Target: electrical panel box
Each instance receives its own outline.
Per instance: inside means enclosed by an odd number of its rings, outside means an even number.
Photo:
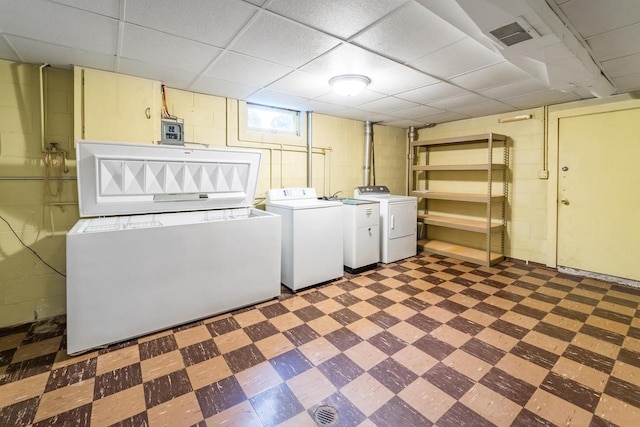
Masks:
[[[162,131],[160,143],[164,144],[175,145],[184,145],[184,123],[178,120],[162,119],[161,123],[161,127]]]

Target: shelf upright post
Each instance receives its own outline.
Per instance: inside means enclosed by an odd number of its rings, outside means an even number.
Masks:
[[[488,141],[488,152],[487,187],[487,215],[486,252],[486,259],[487,265],[491,265],[491,237],[492,207],[492,188],[493,152],[493,134],[489,133],[487,141]]]

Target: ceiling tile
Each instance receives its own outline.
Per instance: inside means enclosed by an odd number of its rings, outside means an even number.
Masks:
[[[577,86],[571,92],[581,99],[589,99],[594,98],[594,96],[590,91],[583,87]]]
[[[126,21],[163,32],[176,35],[220,47],[225,47],[247,23],[251,17],[258,9],[253,6],[240,1],[216,0],[183,0],[179,2],[168,0],[137,0],[126,2]]]
[[[359,47],[345,43],[308,63],[301,70],[323,74],[327,80],[335,76],[345,74],[363,74],[372,79],[368,89],[387,95],[391,95],[402,92],[436,82],[437,80],[418,71],[367,51]]]
[[[338,105],[320,101],[313,99],[315,100],[310,100],[306,102],[303,106],[303,111],[311,111],[323,114],[327,114],[331,115],[335,113],[345,109],[345,107],[341,105]]]
[[[438,80],[430,76],[424,74],[409,67],[395,63],[391,63],[389,67],[381,69],[373,69],[367,74],[371,79],[370,89],[377,92],[392,95],[428,85],[434,83],[438,82]]]
[[[214,62],[212,66],[205,72],[206,75],[220,79],[249,85],[262,87],[293,71],[293,69],[259,59],[229,51],[225,51]]]
[[[231,98],[240,100],[244,99],[251,94],[260,89],[258,88],[214,78],[201,75],[188,89],[195,92],[206,94],[213,94],[218,96]]]
[[[343,118],[362,121],[366,121],[370,115],[375,114],[373,113],[361,110],[354,108],[345,108],[347,109],[340,110],[335,113],[335,116]]]
[[[315,98],[333,91],[328,82],[328,80],[321,75],[302,71],[296,71],[285,76],[272,84],[268,85],[268,89],[280,92],[282,92],[306,98]]]
[[[379,99],[385,97],[385,95],[372,91],[366,89],[359,94],[355,96],[346,96],[340,95],[332,91],[332,92],[326,94],[316,98],[318,100],[324,102],[346,106],[354,106]]]
[[[419,120],[425,117],[433,115],[439,113],[443,112],[443,110],[423,105],[419,105],[408,108],[399,110],[393,112],[393,115],[403,118],[408,119],[412,119]]]
[[[385,124],[392,121],[396,121],[400,118],[390,115],[380,114],[370,114],[364,119],[372,122],[375,124]]]
[[[505,99],[502,101],[519,109],[538,107],[544,105],[550,105],[579,100],[578,96],[570,92],[563,92],[550,90],[539,92]]]
[[[378,0],[374,1],[366,0],[353,0],[349,1],[339,0],[320,1],[314,0],[273,0],[267,5],[268,9],[282,15],[320,30],[337,36],[343,39],[347,39],[373,23],[403,4],[407,0]]]
[[[362,110],[380,113],[392,113],[396,111],[408,108],[418,106],[415,103],[401,99],[392,97],[387,97],[381,99],[362,104],[357,106],[357,108]]]
[[[7,60],[14,61],[20,61],[21,59],[15,53],[11,46],[7,43],[3,37],[0,37],[0,58]],[[43,62],[38,59],[36,62]],[[25,54],[29,53],[27,50]]]
[[[356,109],[350,109],[339,112],[341,117],[349,118],[354,120],[367,121],[371,121],[377,123],[385,123],[389,121],[396,121],[400,119],[400,118],[390,115],[368,111],[364,111]]]
[[[640,73],[636,74],[619,77],[614,79],[614,82],[618,90],[618,93],[633,91],[640,89]]]
[[[585,38],[589,37],[640,22],[640,2],[637,0],[616,0],[612,1],[594,0],[575,0],[566,3],[561,6],[561,10],[568,18],[579,33]]]
[[[353,39],[354,43],[403,62],[409,62],[463,38],[465,34],[447,23],[427,9],[414,2],[409,2],[406,6],[389,15],[382,20]]]
[[[365,74],[371,70],[389,68],[393,62],[387,59],[359,47],[346,43],[344,43],[339,46],[324,54],[318,57],[302,67],[300,70],[317,73],[326,73],[326,75],[331,77],[343,74]]]
[[[628,55],[637,53],[639,49],[638,40],[640,40],[640,23],[629,26],[590,38],[586,40],[599,61],[604,61]]]
[[[11,44],[20,54],[23,61],[30,63],[47,63],[56,68],[61,68],[70,69],[72,65],[84,66],[104,70],[111,71],[115,71],[115,56],[59,46],[39,41],[7,35],[6,37]]]
[[[459,120],[469,118],[469,116],[449,111],[447,111],[442,113],[438,113],[424,118],[425,123],[441,123]]]
[[[466,90],[445,82],[440,82],[408,91],[396,94],[396,97],[409,100],[423,104],[427,104],[435,101],[460,95],[468,93]]]
[[[339,44],[339,40],[312,29],[268,13],[261,12],[260,16],[251,24],[231,48],[235,51],[291,67],[297,68],[326,52]]]
[[[443,110],[456,111],[453,109],[460,107],[464,107],[470,104],[484,103],[490,100],[478,94],[468,93],[463,95],[449,98],[429,103],[429,106]]]
[[[450,111],[473,117],[485,116],[507,112],[516,110],[513,106],[505,104],[501,102],[490,100],[492,101],[481,103],[474,103],[450,108]]]
[[[640,72],[640,53],[635,54],[603,62],[602,64],[604,68],[608,75],[615,78],[637,73]]]
[[[547,90],[548,88],[536,79],[532,78],[527,79],[505,84],[488,89],[479,91],[484,96],[494,99],[499,100],[541,91]]]
[[[125,58],[134,59],[156,65],[178,69],[193,73],[201,73],[222,50],[212,46],[131,24],[125,24],[121,55]]]
[[[111,0],[91,1],[87,2],[86,0],[51,0],[51,1],[80,9],[114,18],[119,18],[120,14],[120,0]]]
[[[114,19],[47,1],[39,0],[24,1],[20,0],[2,0],[0,4],[0,27],[4,33],[37,40],[44,40],[52,44],[102,53],[115,55],[118,30],[118,21]]]
[[[253,103],[271,106],[303,111],[304,106],[308,103],[308,99],[289,94],[274,91],[266,89],[263,89],[244,99],[247,101]]]
[[[445,79],[474,70],[504,61],[503,57],[493,52],[471,38],[467,37],[443,48],[410,62],[409,65],[419,70],[438,78]]]
[[[120,58],[118,66],[118,72],[130,75],[154,79],[162,82],[167,86],[178,89],[186,89],[199,75],[195,73],[190,73],[185,71],[133,60],[125,58]]]
[[[489,88],[520,80],[525,80],[531,77],[519,68],[509,62],[504,61],[500,63],[496,64],[449,79],[450,82],[472,91],[478,91]]]

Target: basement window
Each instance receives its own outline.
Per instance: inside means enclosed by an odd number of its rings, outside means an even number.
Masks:
[[[300,112],[286,109],[271,107],[255,104],[247,104],[247,128],[250,130],[277,134],[300,135]]]

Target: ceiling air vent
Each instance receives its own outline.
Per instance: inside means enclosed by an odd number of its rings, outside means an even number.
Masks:
[[[527,30],[518,22],[513,22],[511,23],[491,31],[489,33],[499,41],[506,46],[511,46],[524,41],[532,39],[533,37],[530,33],[531,29]]]

